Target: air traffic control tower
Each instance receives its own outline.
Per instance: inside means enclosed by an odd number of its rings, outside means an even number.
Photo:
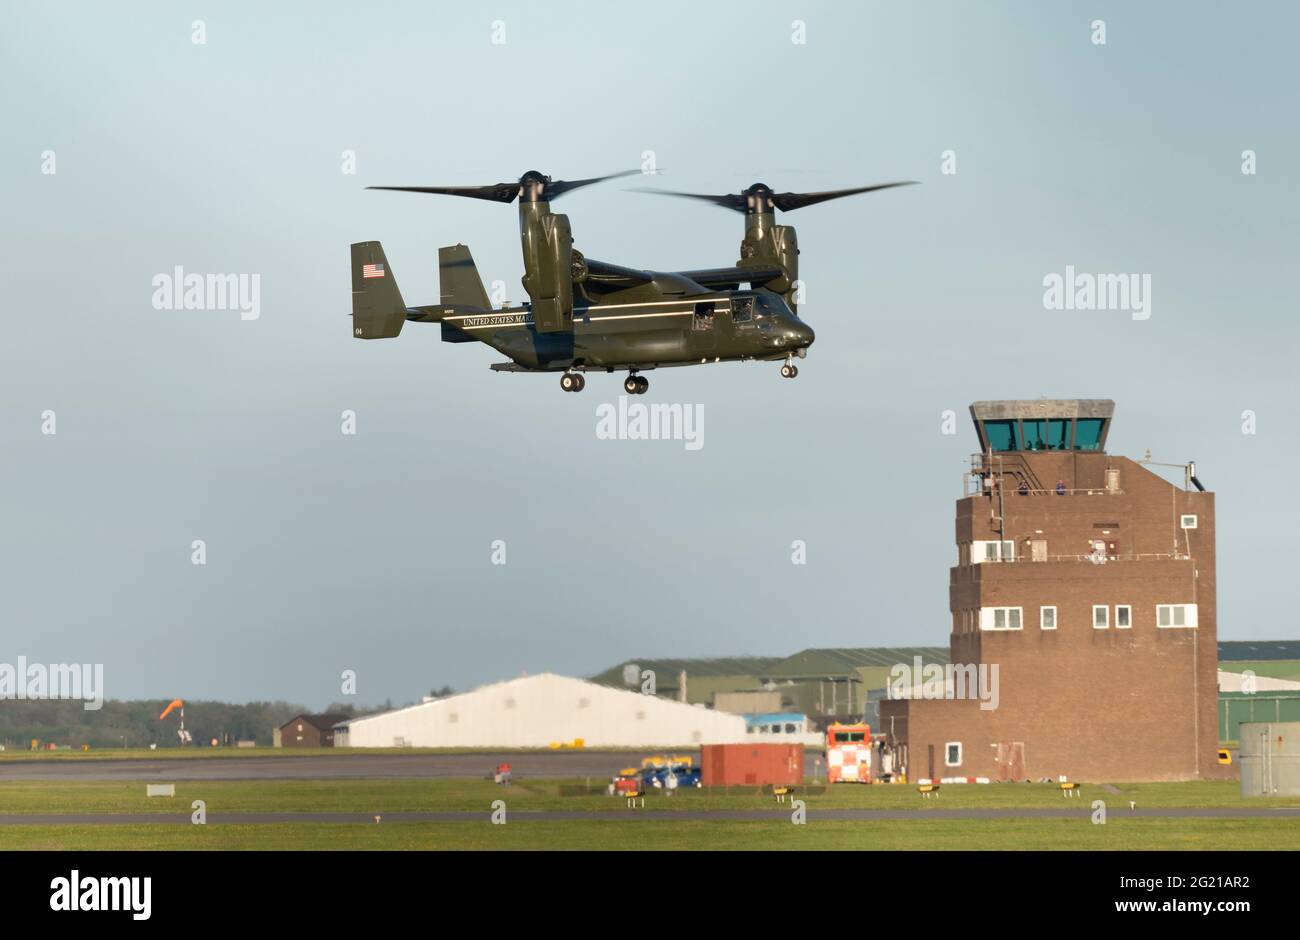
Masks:
[[[1221,775],[1218,758],[1214,497],[1197,481],[1194,464],[1176,465],[1177,484],[1152,471],[1149,464],[1105,452],[1115,404],[1108,400],[976,401],[970,409],[979,443],[955,516],[956,565],[949,571],[951,661],[967,680],[986,676],[996,695],[973,696],[970,681],[954,683],[952,674],[941,696],[915,685],[906,698],[881,702],[881,731],[890,734],[909,779],[980,778],[1015,780],[1066,777],[1083,781],[1177,780]]]

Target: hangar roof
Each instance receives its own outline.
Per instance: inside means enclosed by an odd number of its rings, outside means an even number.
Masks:
[[[911,663],[915,657],[920,656],[924,664],[934,663],[945,664],[950,660],[948,647],[879,647],[875,648],[813,648],[804,650],[778,662],[761,673],[763,679],[798,679],[837,678],[856,674],[857,670],[866,667],[890,667],[898,663]]]
[[[1280,660],[1300,660],[1300,641],[1219,641],[1218,646],[1218,657],[1221,662],[1232,661]]]
[[[638,670],[652,670],[656,675],[656,686],[661,689],[676,689],[680,672],[684,670],[689,678],[742,676],[757,677],[773,665],[782,661],[780,657],[741,657],[714,658],[633,658],[611,667],[592,677],[590,681],[620,688],[625,687],[623,672],[627,666],[636,666]]]

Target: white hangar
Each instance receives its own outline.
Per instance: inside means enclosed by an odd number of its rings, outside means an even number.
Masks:
[[[336,725],[335,747],[484,747],[545,748],[556,742],[570,744],[579,738],[585,747],[680,747],[745,741],[746,727],[744,717],[547,673],[542,673],[483,686],[472,691],[384,713],[351,719]]]

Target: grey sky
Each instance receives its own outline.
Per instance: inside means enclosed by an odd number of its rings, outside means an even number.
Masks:
[[[1293,638],[1292,609],[1297,321],[1296,8],[1286,4],[799,3],[509,4],[445,11],[437,3],[140,5],[7,4],[0,39],[0,95],[7,120],[0,162],[6,329],[0,332],[0,426],[5,444],[0,660],[104,662],[107,695],[295,699],[318,705],[337,698],[341,669],[357,669],[361,700],[408,699],[444,682],[460,688],[528,670],[586,674],[630,656],[786,653],[805,646],[944,644],[954,502],[974,439],[965,408],[974,399],[1050,396],[1115,398],[1111,451],[1173,462],[1193,458],[1218,500],[1220,638]],[[638,167],[649,149],[666,175],[650,185],[722,193],[761,179],[778,189],[813,190],[913,178],[924,184],[810,208],[783,220],[797,226],[816,342],[793,383],[768,363],[657,371],[647,400],[704,404],[706,446],[596,439],[595,407],[620,393],[617,379],[593,375],[582,395],[563,395],[554,376],[494,375],[487,347],[440,344],[436,326],[408,325],[398,340],[363,343],[350,338],[348,243],[380,238],[408,303],[437,299],[436,247],[467,242],[484,277],[523,297],[514,207],[362,190],[366,184],[478,184],[512,179],[531,167],[569,179]],[[625,192],[637,179],[586,189],[561,201],[582,252],[620,264],[671,269],[734,263],[741,217],[711,207]],[[150,278],[175,267],[261,274],[261,315],[152,309]],[[1042,279],[1069,264],[1081,271],[1150,273],[1153,315],[1044,310]],[[341,410],[358,412],[358,436],[339,434]],[[191,540],[207,540],[208,565],[190,565]],[[491,540],[507,541],[508,565],[489,564]],[[790,565],[792,540],[807,540],[808,565]],[[959,413],[957,436],[939,433],[944,409]],[[39,433],[43,410],[57,411],[57,436]],[[1258,152],[1258,175],[1240,173],[1244,149]],[[1106,20],[1107,45],[1091,43],[1091,20]],[[206,20],[207,44],[191,44],[192,19]],[[792,20],[807,22],[807,45],[791,43]],[[1245,409],[1258,413],[1258,434],[1240,433]],[[356,151],[358,174],[341,173],[342,151]],[[505,21],[506,45],[491,45],[492,20]],[[956,151],[956,175],[940,174],[943,151]],[[44,150],[56,152],[57,174],[40,173]]]

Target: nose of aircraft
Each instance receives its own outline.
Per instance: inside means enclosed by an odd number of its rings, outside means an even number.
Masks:
[[[811,327],[801,321],[794,323],[792,334],[795,345],[799,347],[806,347],[812,344],[815,339],[815,334]]]

